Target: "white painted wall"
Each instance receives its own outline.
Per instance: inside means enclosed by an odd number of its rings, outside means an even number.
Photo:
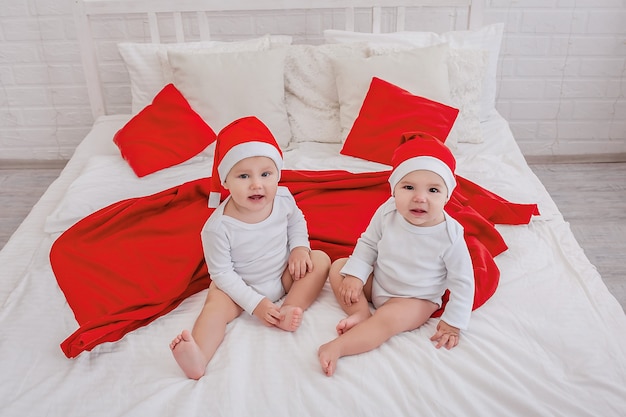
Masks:
[[[508,120],[522,150],[526,156],[584,155],[606,159],[606,154],[626,156],[626,0],[486,0],[483,23],[506,22],[499,72],[497,108]],[[68,159],[93,122],[88,102],[77,44],[77,36],[72,13],[72,0],[0,0],[0,164],[2,159]],[[128,78],[115,47],[116,42],[128,36],[143,36],[143,25],[112,21],[107,26],[100,52],[106,63],[105,79],[120,86],[109,91],[112,106],[119,112],[129,111],[130,96],[126,85]],[[252,36],[300,27],[304,22],[312,33],[323,20],[304,19],[296,13],[247,28]],[[227,38],[227,29],[221,33]]]

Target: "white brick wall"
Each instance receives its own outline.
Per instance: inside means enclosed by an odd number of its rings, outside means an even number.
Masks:
[[[626,156],[626,2],[622,0],[543,0],[527,1],[491,0],[486,9],[485,22],[505,21],[506,25],[499,70],[497,108],[510,122],[512,131],[525,155],[584,155],[621,154],[621,160]]]
[[[508,120],[522,150],[527,156],[584,155],[605,159],[607,155],[626,157],[626,0],[486,0],[483,23],[506,22],[499,69],[497,108]],[[72,14],[72,0],[1,0],[0,8],[0,164],[2,159],[68,159],[93,122],[89,108],[77,43],[77,37]],[[102,77],[108,83],[107,98],[109,110],[128,113],[130,97],[127,86],[128,78],[116,48],[116,42],[128,37],[144,38],[146,27],[140,22],[109,21],[99,27],[99,53],[103,62]],[[215,37],[228,38],[235,32],[251,37],[266,33],[317,33],[321,27],[333,22],[333,15],[312,16],[295,13],[283,16],[278,21],[270,12],[258,23],[236,16],[228,17],[226,25],[212,25]],[[433,30],[425,24],[423,30]]]

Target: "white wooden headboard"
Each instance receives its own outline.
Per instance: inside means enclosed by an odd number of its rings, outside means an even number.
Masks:
[[[462,29],[478,28],[482,23],[482,9],[484,0],[226,0],[74,0],[74,15],[77,27],[79,43],[91,109],[94,119],[107,113],[102,82],[99,69],[98,55],[91,21],[97,17],[123,17],[131,15],[141,16],[142,20],[148,29],[149,36],[146,41],[158,43],[167,41],[161,33],[160,24],[162,16],[166,15],[171,18],[175,43],[194,40],[208,40],[212,37],[209,22],[211,16],[226,12],[246,13],[251,16],[259,12],[299,10],[309,11],[334,10],[343,20],[343,24],[339,25],[333,20],[334,29],[358,30],[374,32],[410,30],[407,26],[410,10],[416,9],[421,10],[433,8],[448,10],[449,28]],[[189,39],[185,31],[185,23],[191,19],[195,20],[194,25],[197,29],[197,39]],[[357,17],[361,22],[366,15],[369,22],[366,28],[357,25]]]

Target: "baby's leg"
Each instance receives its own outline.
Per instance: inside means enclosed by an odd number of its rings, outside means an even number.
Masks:
[[[342,335],[358,324],[368,319],[371,315],[369,310],[369,306],[366,305],[367,309],[361,309],[345,318],[340,320],[336,326],[336,330],[338,335]]]
[[[282,280],[287,294],[281,308],[281,321],[278,325],[279,328],[290,331],[295,331],[301,324],[303,313],[316,299],[321,291],[327,279],[330,266],[330,258],[324,252],[317,250],[313,250],[310,255],[313,263],[313,269],[300,279],[296,281],[292,279],[287,268],[283,274]]]
[[[348,258],[343,258],[335,261],[331,266],[329,274],[329,282],[337,300],[344,311],[348,315],[345,319],[340,320],[336,327],[336,331],[340,335],[346,332],[359,323],[367,319],[371,316],[370,309],[368,301],[371,297],[372,276],[369,277],[363,289],[363,293],[358,302],[353,303],[349,306],[344,303],[339,290],[344,278],[340,273]]]
[[[242,309],[236,304],[224,293],[213,284],[209,288],[205,304],[194,325],[193,332],[185,330],[171,342],[170,347],[177,362],[187,377],[194,379],[198,379],[204,375],[206,367],[223,340],[227,324],[242,313]]]
[[[399,333],[416,329],[426,322],[433,312],[437,309],[437,305],[429,301],[416,299],[392,298],[383,305],[368,319],[359,323],[333,340],[321,346],[317,352],[322,369],[327,376],[331,376],[335,372],[337,362],[340,357],[367,352],[376,348],[393,336]]]
[[[285,305],[283,304],[280,309],[281,319],[277,326],[282,329],[288,331],[294,331],[298,329],[302,321],[303,312],[302,308],[291,305]]]
[[[204,374],[204,370],[208,362],[204,354],[189,330],[183,330],[181,334],[177,335],[170,344],[170,349],[171,349],[175,359],[188,378],[198,379]]]
[[[335,372],[338,359],[342,356],[340,345],[332,341],[321,346],[318,350],[318,358],[323,372],[328,376],[332,376]]]

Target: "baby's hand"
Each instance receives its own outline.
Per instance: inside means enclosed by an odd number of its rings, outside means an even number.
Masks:
[[[308,271],[312,271],[313,265],[310,255],[309,249],[305,247],[296,247],[291,251],[288,262],[289,267],[289,271],[295,281],[305,276]]]
[[[278,307],[267,298],[263,298],[263,299],[257,306],[253,311],[253,315],[259,319],[264,324],[269,327],[275,326],[279,323],[280,319],[280,312]]]
[[[340,299],[346,306],[350,306],[354,303],[358,302],[362,293],[362,289],[364,285],[362,281],[358,278],[350,275],[346,275],[338,289]]]
[[[437,326],[437,330],[435,334],[429,339],[432,341],[436,341],[437,343],[436,348],[438,349],[444,346],[448,350],[456,346],[459,341],[460,329],[459,329],[448,324],[444,321],[440,320]]]

